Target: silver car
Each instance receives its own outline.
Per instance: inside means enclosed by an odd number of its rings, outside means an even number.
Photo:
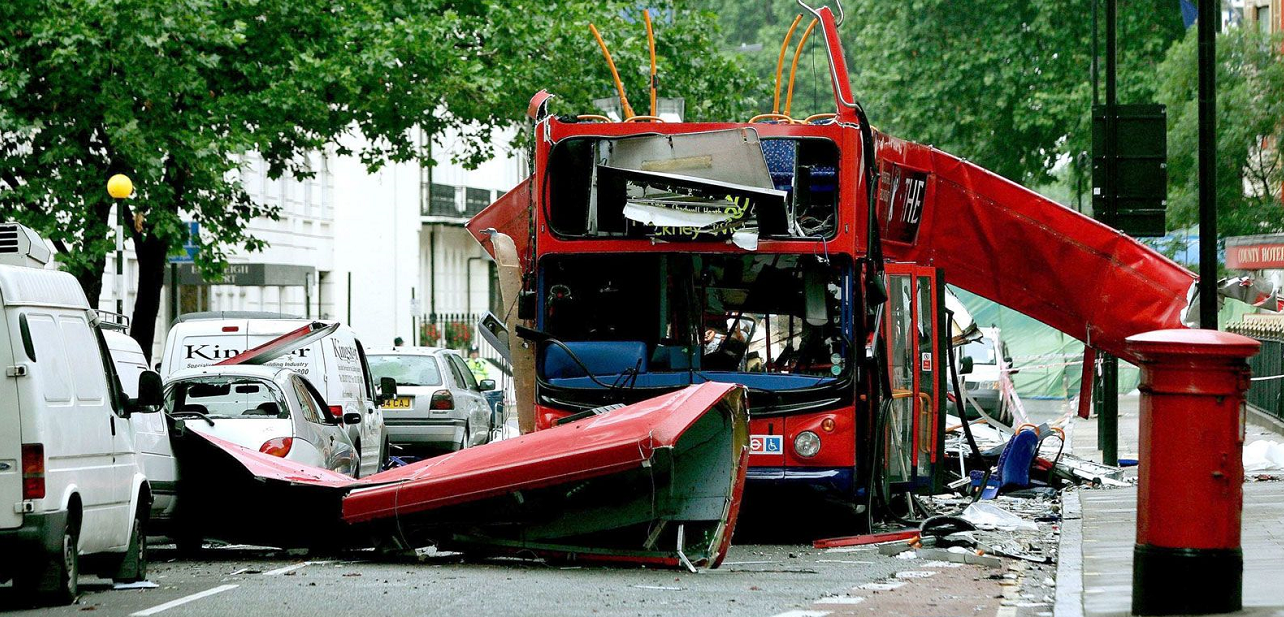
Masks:
[[[430,347],[397,347],[366,350],[367,359],[375,379],[392,378],[397,382],[397,397],[382,404],[390,444],[402,453],[419,454],[429,450],[443,450],[454,451],[488,442],[493,427],[491,410],[482,393],[495,388],[494,380],[485,379],[478,382],[459,353],[453,350]]]
[[[267,454],[309,465],[356,476],[360,459],[344,425],[362,421],[359,414],[351,413],[346,417],[336,417],[309,380],[291,370],[272,366],[233,365],[192,368],[175,372],[165,386],[167,411],[172,418],[183,419],[187,429],[216,437]]]

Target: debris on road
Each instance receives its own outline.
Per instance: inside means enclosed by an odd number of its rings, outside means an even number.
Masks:
[[[817,549],[877,544],[917,538],[920,532],[916,529],[866,534],[854,536],[824,539],[818,539],[813,542],[813,547]]]
[[[1284,471],[1284,443],[1264,440],[1258,440],[1244,446],[1243,453],[1243,463],[1245,473],[1254,473]]]

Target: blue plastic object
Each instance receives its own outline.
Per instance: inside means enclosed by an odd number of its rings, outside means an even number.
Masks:
[[[1009,487],[1025,488],[1030,486],[1029,470],[1037,453],[1039,441],[1037,431],[1025,430],[1019,432],[1011,438],[1000,456],[996,465],[996,470],[982,490],[981,499],[993,499],[1001,489]],[[975,486],[985,475],[979,471],[973,471],[969,475]]]

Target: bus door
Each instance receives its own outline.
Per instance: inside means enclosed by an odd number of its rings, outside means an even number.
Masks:
[[[934,267],[888,263],[886,267],[889,297],[884,324],[887,363],[892,391],[892,399],[884,421],[883,442],[884,451],[883,462],[886,481],[891,489],[910,490],[921,488],[939,488],[940,445],[943,441],[944,373],[942,362],[944,348],[944,287],[940,271]]]

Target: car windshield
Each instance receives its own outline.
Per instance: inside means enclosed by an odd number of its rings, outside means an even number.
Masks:
[[[200,377],[175,382],[169,386],[166,396],[166,407],[171,414],[199,413],[211,418],[289,418],[289,408],[281,391],[271,381],[247,377]]]
[[[974,364],[979,364],[992,365],[996,364],[996,357],[994,351],[994,344],[987,338],[983,338],[970,342],[963,346],[962,351],[964,357],[972,358]]]
[[[443,384],[442,378],[438,364],[431,356],[415,355],[369,355],[368,360],[371,372],[377,380],[387,376],[396,380],[398,386],[438,386]]]

